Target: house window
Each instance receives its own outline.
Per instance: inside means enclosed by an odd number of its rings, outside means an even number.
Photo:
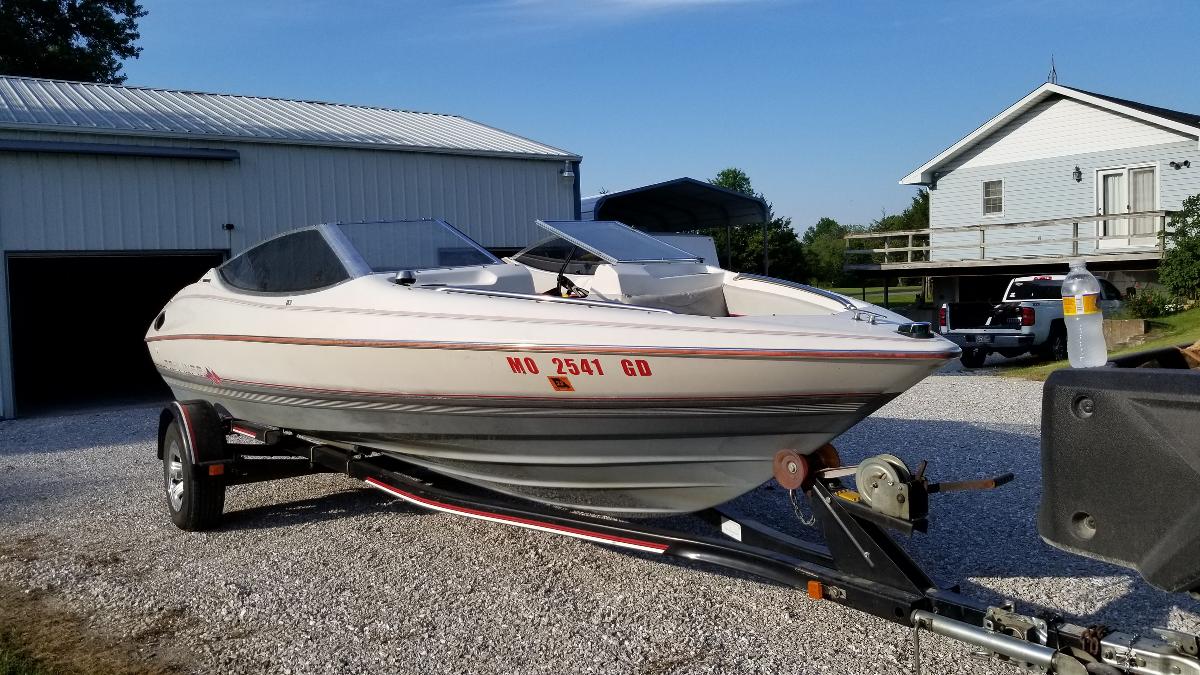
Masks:
[[[1003,213],[1003,180],[983,181],[983,215],[999,215]]]

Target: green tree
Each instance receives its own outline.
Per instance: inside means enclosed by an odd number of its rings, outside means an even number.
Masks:
[[[826,286],[840,286],[847,276],[843,270],[846,242],[844,238],[853,229],[839,223],[834,218],[823,217],[805,232],[801,241],[810,279],[814,284]]]
[[[133,44],[140,37],[136,21],[147,14],[137,0],[0,0],[0,74],[119,84],[126,80],[121,71],[123,59],[138,58],[141,50]]]
[[[921,188],[912,198],[909,206],[899,214],[883,215],[865,228],[869,232],[890,232],[929,229],[929,192]],[[903,236],[894,236],[875,239],[859,239],[856,243],[861,246],[873,248],[884,248],[885,242],[892,247],[908,247],[908,238]],[[869,259],[877,263],[904,261],[908,259],[907,251],[890,254],[873,254]],[[928,235],[913,235],[912,246],[927,246],[929,239]],[[925,251],[915,251],[912,256],[912,261],[920,261],[929,259]],[[856,261],[867,262],[868,258],[864,256],[858,256]]]
[[[1180,298],[1195,300],[1200,298],[1200,194],[1185,198],[1182,204],[1183,209],[1173,215],[1168,230],[1165,235],[1168,245],[1159,267],[1159,281],[1169,292]]]
[[[755,192],[749,177],[743,170],[735,167],[730,167],[720,171],[715,178],[710,181],[710,183],[729,190],[752,196],[761,198],[761,194]]]
[[[805,259],[803,249],[791,224],[791,219],[784,217],[770,217],[766,225],[769,266],[769,274],[774,277],[791,280],[802,280],[806,278]],[[718,230],[713,236],[719,256],[725,257],[727,250],[732,252],[732,260],[728,266],[735,271],[763,271],[763,225],[759,223]],[[721,187],[765,200],[762,194],[755,191],[748,175],[742,169],[732,167],[721,170],[710,182]],[[773,207],[767,201],[768,215],[773,216]]]

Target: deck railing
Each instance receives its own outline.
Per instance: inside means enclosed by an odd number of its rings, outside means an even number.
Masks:
[[[1171,212],[1161,210],[1109,215],[1094,215],[1023,222],[986,224],[927,229],[853,233],[844,236],[847,241],[845,265],[847,269],[857,268],[862,256],[872,256],[871,262],[882,264],[909,264],[930,260],[931,252],[963,251],[963,255],[951,259],[964,261],[1059,257],[1086,257],[1156,251],[1161,254],[1165,245],[1164,235]],[[1023,247],[1071,244],[1060,253],[1026,254],[995,254],[996,249],[1019,250]],[[930,245],[929,236],[933,234],[975,233],[970,242]],[[1071,225],[1071,237],[1055,236],[1048,239],[1038,237],[1036,233],[1050,227],[1061,229]],[[1030,230],[1028,238],[1006,238],[990,242],[989,235],[1016,230]],[[1108,221],[1115,221],[1112,229],[1130,231],[1136,228],[1142,232],[1101,236],[1100,231],[1110,229],[1099,224]],[[873,241],[882,243],[882,247],[855,247],[858,242],[868,245]],[[916,243],[918,236],[926,241]],[[1080,226],[1089,223],[1097,224],[1087,227]],[[893,245],[898,239],[903,245]],[[989,256],[989,247],[994,250]]]

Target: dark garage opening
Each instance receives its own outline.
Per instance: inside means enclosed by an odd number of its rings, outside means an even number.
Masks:
[[[164,254],[95,254],[40,256],[11,255],[7,258],[16,414],[26,416],[91,407],[165,400],[171,395],[151,363],[143,339],[148,326],[167,301],[182,287],[198,280],[204,272],[223,261],[224,252],[208,251]]]

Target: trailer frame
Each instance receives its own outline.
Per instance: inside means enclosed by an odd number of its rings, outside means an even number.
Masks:
[[[206,529],[219,523],[224,487],[324,472],[343,473],[404,502],[422,508],[557,534],[642,553],[710,564],[803,590],[810,599],[832,602],[913,629],[915,647],[922,629],[969,644],[996,658],[1038,672],[1078,675],[1085,673],[1134,673],[1150,675],[1200,675],[1197,636],[1160,629],[1157,637],[1108,629],[1102,626],[1080,627],[1057,615],[1019,615],[1012,604],[994,606],[960,593],[958,586],[939,587],[886,530],[908,533],[926,530],[928,494],[955,489],[990,487],[1006,482],[1004,478],[953,484],[931,484],[923,477],[924,466],[901,485],[913,510],[906,519],[884,514],[862,503],[857,492],[842,484],[846,469],[812,471],[803,488],[825,545],[800,540],[726,507],[717,507],[696,514],[713,526],[712,534],[685,533],[634,522],[598,518],[494,493],[451,479],[364,446],[336,446],[295,432],[233,418],[205,401],[174,402],[160,414],[158,454],[164,462],[181,455],[193,464],[188,475],[207,490],[221,490],[219,505],[187,526],[171,515],[182,529]],[[255,443],[228,443],[230,434],[252,439]],[[178,436],[185,452],[174,452],[167,446]],[[914,670],[920,672],[919,647],[914,650]]]

